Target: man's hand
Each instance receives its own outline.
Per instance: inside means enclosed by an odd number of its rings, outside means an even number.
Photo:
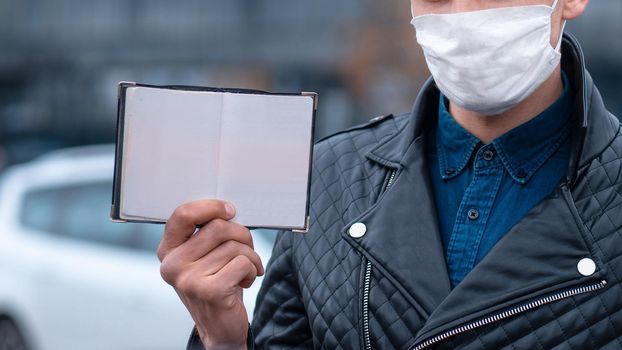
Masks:
[[[263,275],[264,271],[260,258],[253,248],[252,236],[247,228],[228,221],[235,216],[235,209],[230,204],[216,200],[201,200],[179,206],[168,220],[157,254],[161,262],[161,275],[166,282],[172,285],[195,321],[198,332],[206,349],[245,349],[248,329],[248,320],[242,297],[242,288],[249,288],[257,276]],[[197,224],[203,226],[197,231]]]

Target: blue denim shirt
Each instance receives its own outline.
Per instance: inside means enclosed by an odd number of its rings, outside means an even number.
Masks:
[[[564,76],[564,93],[558,100],[540,115],[500,136],[488,144],[484,144],[457,123],[448,111],[445,98],[441,95],[436,134],[431,139],[428,149],[431,178],[435,196],[441,234],[452,287],[458,284],[470,271],[517,222],[534,206],[552,192],[566,173],[570,152],[568,121],[571,113],[572,102],[566,77]]]

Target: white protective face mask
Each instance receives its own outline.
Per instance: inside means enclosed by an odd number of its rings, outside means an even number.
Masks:
[[[428,14],[414,17],[411,23],[416,29],[417,41],[423,49],[428,67],[440,91],[451,101],[461,107],[487,116],[500,114],[515,106],[527,98],[549,77],[560,62],[561,34],[556,49],[550,43],[552,21],[551,16],[558,2],[555,0],[552,6],[538,5],[499,8],[460,13],[440,14]]]

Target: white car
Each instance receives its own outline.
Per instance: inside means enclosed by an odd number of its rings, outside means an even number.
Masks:
[[[192,320],[172,288],[162,281],[155,252],[163,231],[163,225],[149,224],[113,223],[109,220],[114,154],[113,145],[83,147],[57,151],[25,164],[12,167],[0,175],[0,349],[61,350],[86,349],[179,349],[184,347],[193,325]],[[265,265],[270,257],[275,235],[272,231],[253,231],[255,247]],[[252,313],[260,279],[245,293],[245,302],[248,312]]]

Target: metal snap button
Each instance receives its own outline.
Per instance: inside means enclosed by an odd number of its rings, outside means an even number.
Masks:
[[[360,222],[356,222],[358,223],[355,223],[349,228],[348,233],[351,237],[356,238],[360,238],[365,235],[367,229],[365,224]]]
[[[596,265],[594,261],[592,259],[588,258],[584,258],[579,261],[577,265],[577,269],[580,274],[584,276],[590,276],[594,274],[596,270]]]
[[[479,214],[478,210],[474,209],[470,209],[467,214],[467,215],[470,220],[474,220],[478,219],[479,215]]]
[[[493,159],[495,155],[493,151],[491,150],[485,150],[483,154],[483,158],[487,161],[489,161]]]

